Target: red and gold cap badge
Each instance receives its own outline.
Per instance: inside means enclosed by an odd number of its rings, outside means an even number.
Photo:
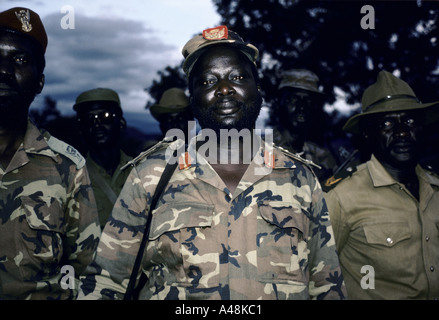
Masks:
[[[227,26],[222,25],[222,26],[211,28],[205,30],[204,29],[202,34],[204,39],[209,40],[215,40],[228,39],[228,30]]]

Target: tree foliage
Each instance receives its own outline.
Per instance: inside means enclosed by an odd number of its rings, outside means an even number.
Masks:
[[[271,105],[276,97],[279,71],[291,68],[306,68],[316,73],[326,94],[326,102],[332,104],[337,97],[335,88],[341,89],[344,93],[343,98],[347,104],[358,106],[364,89],[374,82],[380,69],[395,72],[404,80],[410,84],[419,98],[426,102],[439,100],[439,33],[437,28],[439,9],[439,1],[359,1],[275,0],[212,0],[222,18],[221,23],[240,34],[245,40],[257,46],[260,51],[259,65],[262,78],[262,87],[267,105]],[[160,79],[147,89],[153,98],[158,101],[163,91],[172,86],[185,87],[185,77],[178,66],[166,68],[165,72],[159,72]],[[371,13],[362,11],[363,6],[372,6],[373,22],[373,28],[365,29],[361,26],[361,20],[369,17]],[[353,108],[352,112],[360,111]]]
[[[331,103],[335,100],[334,88],[338,87],[346,93],[346,103],[351,104],[361,101],[361,96],[365,88],[375,81],[379,70],[398,71],[401,78],[408,82],[422,100],[433,100],[439,98],[439,78],[438,31],[437,27],[439,3],[435,1],[308,1],[286,0],[213,0],[218,12],[222,17],[222,23],[237,32],[246,40],[257,46],[261,53],[260,64],[265,80],[266,99],[271,100],[276,93],[276,75],[279,70],[290,68],[306,68],[316,73],[319,77],[327,95],[327,102]],[[367,5],[372,6],[374,15],[374,29],[363,29],[360,22],[367,15],[360,10]]]

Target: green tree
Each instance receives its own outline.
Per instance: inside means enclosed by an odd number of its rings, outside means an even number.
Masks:
[[[432,100],[439,97],[439,63],[437,29],[439,3],[435,1],[346,1],[250,0],[213,0],[218,12],[222,17],[222,22],[260,49],[262,58],[260,62],[265,81],[266,97],[270,102],[277,90],[269,85],[276,84],[276,71],[288,68],[307,68],[318,74],[330,103],[335,100],[334,87],[342,89],[346,94],[346,102],[350,104],[360,101],[362,93],[366,87],[375,81],[379,70],[385,69],[391,72],[398,70],[401,78],[411,84],[418,96],[425,100]],[[365,14],[360,11],[366,4],[374,8],[375,29],[363,29],[360,23]]]
[[[187,86],[186,77],[180,65],[172,67],[168,66],[162,71],[158,71],[159,80],[154,80],[151,86],[145,89],[155,101],[148,101],[145,108],[149,108],[152,104],[158,103],[164,91],[171,88],[176,87],[186,89]]]

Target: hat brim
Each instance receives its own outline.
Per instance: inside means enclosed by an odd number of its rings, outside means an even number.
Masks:
[[[285,88],[295,89],[309,91],[307,92],[316,93],[321,95],[325,95],[325,92],[323,92],[308,86],[303,86],[299,84],[292,85],[290,84],[285,84],[283,85],[279,85],[278,90]]]
[[[188,105],[183,105],[167,106],[163,106],[159,104],[154,104],[149,108],[151,113],[154,114],[159,114],[174,113],[178,113],[183,111],[189,107]]]
[[[424,122],[424,125],[428,125],[434,122],[439,120],[439,101],[430,103],[423,104],[415,102],[410,99],[406,99],[402,100],[395,100],[384,103],[369,111],[357,114],[348,119],[346,123],[343,127],[344,132],[360,135],[361,133],[360,124],[360,120],[366,117],[374,114],[383,113],[395,112],[399,111],[420,110],[424,110],[426,114]]]

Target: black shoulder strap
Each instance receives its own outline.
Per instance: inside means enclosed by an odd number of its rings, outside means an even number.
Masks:
[[[143,255],[149,236],[152,217],[152,212],[155,208],[159,199],[171,177],[178,163],[177,161],[173,164],[167,164],[157,186],[152,199],[148,214],[146,223],[145,228],[142,239],[132,272],[130,278],[128,285],[127,290],[124,296],[124,300],[131,300],[133,296],[134,287],[139,270]]]

